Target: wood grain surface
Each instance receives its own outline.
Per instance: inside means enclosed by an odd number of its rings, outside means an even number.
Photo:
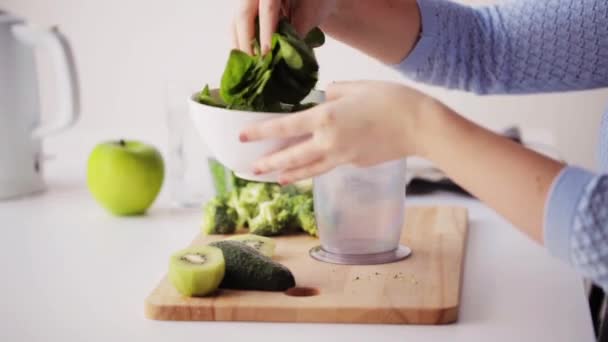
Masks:
[[[287,292],[272,292],[221,290],[211,297],[199,298],[184,298],[176,291],[165,277],[145,301],[145,313],[148,318],[158,320],[193,321],[244,321],[401,324],[445,324],[457,321],[458,316],[465,249],[468,226],[466,209],[457,207],[407,207],[402,242],[413,250],[412,256],[402,261],[390,264],[370,266],[345,266],[322,263],[311,258],[308,253],[311,248],[319,244],[319,240],[303,235],[278,237],[275,259],[290,268],[294,274],[298,287]],[[196,237],[193,245],[203,244],[222,238],[222,236],[201,236]]]

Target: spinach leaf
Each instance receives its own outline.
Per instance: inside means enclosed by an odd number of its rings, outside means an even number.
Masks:
[[[237,98],[235,99],[234,94],[247,85],[245,81],[248,77],[252,73],[255,61],[254,58],[239,50],[234,49],[230,53],[227,65],[222,77],[220,92],[222,98],[227,104],[231,104],[236,100],[240,100]]]
[[[302,40],[292,26],[286,19],[281,19],[277,27],[277,32],[273,34],[271,48],[269,52],[262,56],[260,52],[258,23],[256,21],[256,38],[251,42],[255,53],[251,56],[238,50],[231,50],[222,78],[220,89],[220,96],[224,103],[219,102],[211,96],[207,86],[198,96],[199,103],[239,110],[278,112],[289,112],[303,109],[301,102],[317,84],[319,67],[313,49],[322,46],[325,41],[325,36],[319,28],[314,28]]]
[[[305,42],[312,48],[316,48],[321,46],[324,45],[325,41],[325,36],[323,32],[317,27],[315,27],[308,33],[304,39]]]
[[[197,97],[198,102],[211,106],[224,108],[227,106],[221,102],[214,97],[212,95],[209,89],[209,85],[206,85],[204,89],[198,94],[198,99]]]

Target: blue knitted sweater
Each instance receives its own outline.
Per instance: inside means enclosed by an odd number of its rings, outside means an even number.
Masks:
[[[446,0],[418,0],[422,16],[422,36],[414,50],[396,68],[414,80],[453,89],[459,89],[481,94],[521,94],[580,90],[608,87],[608,0],[513,0],[490,6],[471,7]],[[606,289],[608,285],[608,112],[600,128],[600,175],[571,165],[566,167],[553,182],[545,209],[544,232],[545,244],[551,253],[569,263],[581,273]]]

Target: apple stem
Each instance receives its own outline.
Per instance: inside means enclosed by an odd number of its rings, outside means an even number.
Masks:
[[[119,141],[119,145],[123,147],[127,144],[126,143],[125,140],[121,139]]]

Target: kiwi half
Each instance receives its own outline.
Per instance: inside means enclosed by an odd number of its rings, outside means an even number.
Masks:
[[[177,252],[172,255],[170,259],[168,276],[171,283],[182,295],[191,297],[196,296],[205,296],[212,293],[218,288],[224,277],[225,271],[225,261],[222,251],[218,248],[206,245],[188,248]]]
[[[275,252],[276,244],[274,240],[270,238],[262,236],[251,234],[244,234],[231,237],[225,240],[238,241],[248,246],[253,248],[262,254],[270,258],[274,256]]]

